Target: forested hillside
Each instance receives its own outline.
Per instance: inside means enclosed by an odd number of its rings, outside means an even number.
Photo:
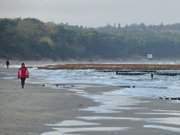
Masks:
[[[40,21],[36,19],[26,18],[28,19],[0,19],[0,58],[19,59],[60,59],[64,60],[71,59],[83,60],[102,59],[134,59],[145,58],[147,53],[151,53],[155,59],[180,58],[180,24],[166,25],[147,26],[143,24],[135,25],[135,24],[123,27],[119,25],[115,26],[108,25],[104,27],[96,28],[88,28],[80,26],[72,26],[67,24],[63,24],[45,23]]]

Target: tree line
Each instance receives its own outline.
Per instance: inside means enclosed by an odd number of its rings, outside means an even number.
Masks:
[[[155,59],[165,59],[180,58],[180,24],[162,25],[164,24],[156,25],[134,24],[121,27],[121,24],[115,25],[108,25],[103,27],[93,28],[89,28],[81,26],[74,26],[66,24],[56,24],[51,22],[45,23],[37,19],[31,18],[22,19],[18,18],[16,19],[0,19],[0,58],[17,59],[52,59],[59,60],[57,59],[66,60],[70,59],[83,60],[110,59],[136,59],[145,58],[147,54],[152,54]]]

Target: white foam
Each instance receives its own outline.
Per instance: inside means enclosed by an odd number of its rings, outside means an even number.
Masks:
[[[135,113],[137,114],[150,115],[165,115],[169,116],[167,115],[172,116],[180,116],[180,113],[172,112],[165,112],[159,113],[161,112],[154,112],[144,113],[140,112],[142,113]]]
[[[155,109],[151,111],[155,112],[159,112],[172,113],[180,113],[180,111],[178,110],[163,110],[159,109]]]
[[[144,125],[144,128],[149,128],[156,129],[167,130],[165,131],[178,132],[179,133],[180,132],[180,128],[171,127],[169,126],[155,125]]]

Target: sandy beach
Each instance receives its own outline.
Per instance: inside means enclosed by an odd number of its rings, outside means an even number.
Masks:
[[[127,135],[160,135],[158,134],[167,135],[176,135],[180,133],[180,103],[178,102],[167,101],[158,99],[140,98],[135,98],[124,96],[119,96],[113,93],[118,89],[119,90],[124,88],[107,85],[74,84],[73,88],[62,87],[55,89],[36,84],[31,84],[27,82],[26,89],[21,89],[17,79],[6,80],[1,78],[0,81],[0,135],[71,135],[120,135],[118,134]],[[7,70],[1,67],[0,73],[2,78],[10,74],[15,76],[17,69],[11,69]]]
[[[79,113],[78,108],[82,108],[82,102],[84,106],[94,105],[92,101],[85,99],[76,95],[72,92],[68,91],[61,91],[53,89],[47,88],[37,85],[33,85],[27,84],[25,89],[21,89],[18,80],[6,80],[0,79],[0,134],[3,135],[38,135],[43,132],[47,130],[47,131],[52,129],[44,125],[47,123],[53,123],[61,121],[67,119],[71,119]],[[13,69],[9,69],[8,73],[16,70]],[[3,70],[1,69],[1,73],[7,71]]]

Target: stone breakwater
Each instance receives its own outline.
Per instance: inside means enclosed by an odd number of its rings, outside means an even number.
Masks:
[[[105,71],[114,71],[129,70],[144,71],[148,71],[150,72],[156,70],[180,70],[180,64],[58,64],[56,65],[49,65],[38,67],[40,69],[69,69],[73,70],[74,69],[93,69]]]

